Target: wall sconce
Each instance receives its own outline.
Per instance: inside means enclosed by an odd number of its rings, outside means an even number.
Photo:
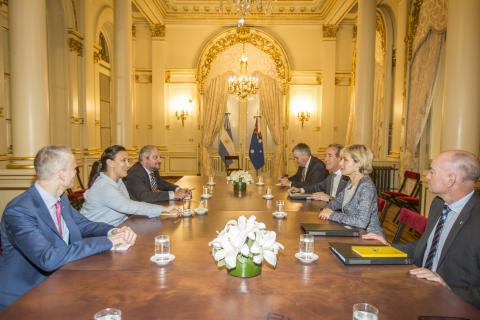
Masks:
[[[193,103],[192,99],[188,99],[188,106],[183,106],[178,108],[175,113],[177,120],[181,120],[182,122],[182,127],[184,127],[184,122],[186,119],[191,109],[192,101]]]
[[[310,121],[309,120],[310,116],[310,112],[305,111],[301,111],[297,113],[297,117],[298,119],[301,123],[302,129],[304,126],[304,122]]]

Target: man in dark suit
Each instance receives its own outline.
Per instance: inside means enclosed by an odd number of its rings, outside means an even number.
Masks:
[[[427,226],[425,232],[417,242],[397,245],[397,247],[413,256],[415,265],[420,268],[410,270],[410,275],[436,282],[451,289],[458,296],[480,308],[480,196],[475,191],[475,185],[480,176],[480,160],[470,152],[453,150],[442,153],[433,160],[427,177],[430,192],[438,195],[431,204]],[[364,238],[381,240],[384,244],[388,243],[383,238],[367,234]]]
[[[67,263],[120,246],[133,245],[136,238],[135,233],[128,227],[117,229],[108,224],[92,222],[76,211],[70,204],[64,191],[72,186],[75,175],[75,160],[69,148],[58,146],[49,146],[42,148],[37,154],[34,161],[37,180],[28,190],[15,198],[7,205],[0,223],[3,253],[0,257],[0,309],[5,308],[42,281],[56,270]]]
[[[303,188],[298,188],[294,187],[290,188],[289,192],[298,193],[308,193],[312,194],[311,200],[319,200],[327,202],[333,198],[345,188],[350,178],[342,175],[340,167],[340,152],[343,148],[343,146],[339,144],[330,144],[326,150],[325,159],[326,168],[330,173],[327,178],[322,181],[315,184],[306,186]]]
[[[299,188],[308,186],[323,181],[328,176],[328,172],[325,167],[325,164],[319,159],[311,155],[311,151],[308,145],[304,143],[298,143],[292,150],[293,155],[299,167],[295,175],[288,177],[283,177],[278,180],[282,186],[295,187]]]
[[[190,190],[181,188],[178,186],[162,179],[159,174],[158,171],[160,167],[161,159],[159,150],[154,145],[146,145],[139,151],[139,161],[132,166],[129,170],[127,177],[123,179],[132,200],[154,203],[165,201],[178,199],[182,199],[186,196],[191,194]]]

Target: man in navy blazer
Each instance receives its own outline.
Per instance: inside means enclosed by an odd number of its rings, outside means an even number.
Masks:
[[[336,197],[336,195],[343,191],[348,183],[349,179],[348,177],[342,175],[340,167],[340,162],[341,158],[340,153],[343,148],[343,146],[339,144],[330,144],[325,152],[325,159],[326,169],[331,173],[324,180],[315,184],[306,186],[302,188],[291,187],[288,192],[297,193],[305,193],[312,194],[311,199],[314,200],[319,200],[327,202]]]
[[[396,244],[395,246],[413,256],[414,263],[418,268],[410,270],[410,274],[416,277],[436,282],[449,288],[461,298],[480,308],[480,195],[475,192],[475,184],[480,178],[480,161],[476,156],[466,151],[454,150],[441,153],[432,161],[431,168],[427,176],[429,191],[437,195],[431,204],[427,226],[425,232],[417,242],[405,244]],[[376,239],[387,245],[386,239],[368,234],[364,238]]]
[[[323,161],[313,156],[312,156],[310,148],[306,143],[298,143],[292,150],[293,155],[298,165],[297,173],[290,177],[282,177],[279,179],[280,185],[284,186],[300,188],[315,184],[324,180],[328,176],[328,172]]]
[[[136,234],[128,227],[117,229],[108,224],[91,222],[73,208],[70,204],[67,196],[62,193],[67,189],[72,186],[75,175],[75,160],[69,148],[58,146],[48,146],[43,148],[37,153],[34,162],[37,180],[29,189],[12,200],[6,207],[0,224],[2,251],[0,258],[0,309],[6,308],[24,294],[66,263],[108,250],[115,246],[134,245]]]
[[[136,163],[129,169],[128,174],[123,180],[126,187],[132,200],[153,203],[157,203],[162,201],[177,200],[182,199],[187,196],[191,196],[190,190],[182,188],[161,178],[158,172],[161,162],[161,158],[159,150],[154,145],[147,145],[142,147],[139,153],[139,161]]]

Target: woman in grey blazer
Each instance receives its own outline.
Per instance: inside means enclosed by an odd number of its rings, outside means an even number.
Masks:
[[[365,145],[351,145],[342,149],[340,166],[342,171],[342,175],[350,177],[350,180],[345,189],[322,210],[319,216],[321,219],[333,221],[360,228],[373,233],[383,236],[383,231],[380,225],[378,217],[377,196],[376,188],[372,180],[368,175],[372,170],[373,154]]]

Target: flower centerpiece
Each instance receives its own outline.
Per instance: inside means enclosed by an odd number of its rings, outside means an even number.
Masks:
[[[230,275],[241,277],[253,277],[260,274],[263,260],[275,268],[277,261],[277,254],[280,249],[284,249],[283,245],[276,241],[276,232],[265,230],[265,224],[261,222],[257,222],[255,216],[251,216],[247,219],[245,216],[241,216],[236,220],[229,220],[226,224],[224,229],[218,233],[217,237],[208,244],[212,247],[212,254],[219,267],[226,266]]]
[[[233,183],[234,188],[234,192],[241,192],[246,190],[246,185],[252,183],[253,179],[251,175],[247,171],[241,170],[236,170],[238,171],[233,171],[227,178],[228,181],[232,181]]]

